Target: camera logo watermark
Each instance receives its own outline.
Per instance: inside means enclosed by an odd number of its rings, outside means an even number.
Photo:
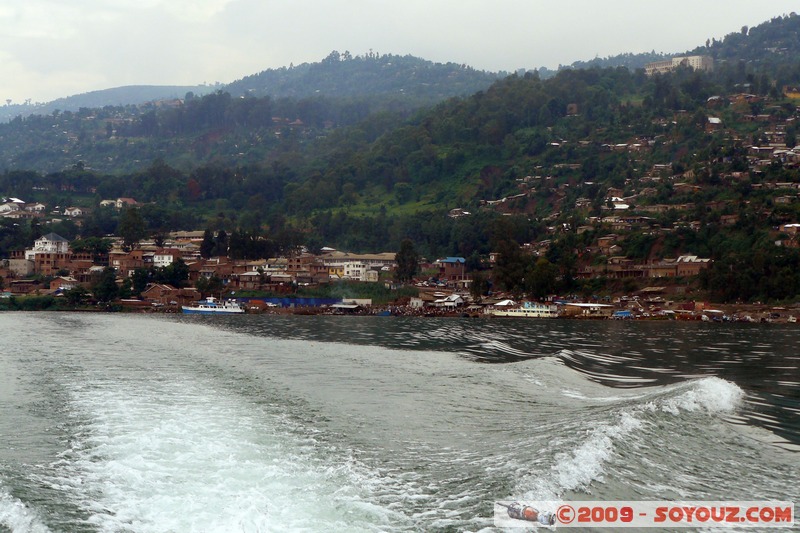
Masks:
[[[794,502],[774,501],[563,501],[497,501],[494,506],[494,522],[497,527],[528,527],[535,525],[553,528],[573,528],[602,527],[620,528],[667,527],[671,528],[712,526],[717,527],[734,527],[785,528],[794,526]]]

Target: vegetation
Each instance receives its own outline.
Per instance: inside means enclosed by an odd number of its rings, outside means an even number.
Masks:
[[[691,53],[712,55],[717,61],[713,73],[682,68],[667,74],[647,77],[638,62],[654,56],[624,59],[633,69],[598,60],[582,69],[566,68],[546,79],[536,71],[496,78],[458,65],[435,65],[409,57],[333,53],[322,62],[260,73],[205,96],[188,95],[181,107],[108,107],[17,118],[0,127],[0,157],[7,169],[0,176],[0,193],[56,205],[84,205],[92,210],[80,228],[68,221],[48,228],[70,239],[78,235],[93,254],[103,254],[102,238],[116,232],[131,246],[140,239],[182,229],[206,229],[201,254],[248,258],[288,253],[302,245],[313,251],[328,246],[355,251],[403,250],[431,258],[452,255],[464,256],[472,270],[484,269],[489,252],[498,253],[493,282],[505,290],[536,295],[565,290],[592,294],[602,283],[576,279],[579,268],[606,262],[607,256],[585,252],[613,230],[599,224],[578,230],[613,209],[616,196],[650,219],[646,230],[620,231],[618,255],[644,261],[688,253],[713,258],[714,266],[703,274],[699,285],[721,300],[788,299],[800,294],[800,258],[795,248],[776,247],[778,225],[800,221],[800,202],[776,203],[776,197],[797,193],[772,186],[800,182],[797,168],[779,160],[755,167],[749,147],[770,145],[767,125],[782,124],[784,142],[796,141],[797,101],[783,95],[783,86],[800,85],[800,17],[792,14],[708,42]],[[0,222],[0,254],[28,245],[43,228]],[[99,207],[100,199],[135,197],[142,205],[122,211]],[[709,128],[708,117],[720,118],[724,129]],[[446,216],[454,208],[472,214]],[[731,98],[745,92],[754,98]]]

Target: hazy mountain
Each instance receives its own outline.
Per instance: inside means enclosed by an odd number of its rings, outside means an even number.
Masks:
[[[502,75],[476,70],[465,65],[451,63],[441,64],[410,56],[368,54],[363,56],[351,56],[349,52],[341,53],[334,51],[319,62],[266,70],[233,82],[223,89],[234,96],[246,95],[259,97],[268,96],[274,98],[303,98],[313,96],[340,97],[392,95],[413,97],[433,103],[449,97],[472,94],[487,87]]]
[[[49,114],[57,110],[74,112],[82,108],[94,109],[109,106],[139,105],[154,101],[178,98],[183,98],[189,91],[199,96],[210,93],[219,88],[218,86],[205,85],[191,86],[168,86],[134,85],[94,91],[57,99],[48,103],[25,104],[13,104],[0,107],[0,121],[5,122],[19,115],[26,116],[33,114]]]

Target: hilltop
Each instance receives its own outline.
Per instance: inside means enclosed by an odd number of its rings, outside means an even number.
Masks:
[[[334,51],[319,62],[266,70],[226,85],[223,90],[234,96],[245,96],[301,99],[318,96],[338,98],[348,98],[368,96],[391,96],[397,98],[417,99],[420,104],[430,105],[453,96],[466,96],[484,89],[501,76],[495,73],[479,71],[463,64],[447,63],[436,63],[408,55],[378,54],[371,52],[362,56]]]

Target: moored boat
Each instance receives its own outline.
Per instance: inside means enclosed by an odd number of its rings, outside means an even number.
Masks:
[[[188,306],[182,306],[182,312],[185,314],[240,314],[245,313],[245,309],[240,303],[235,300],[225,300],[221,302],[213,297],[209,297],[203,301],[199,301],[192,305]]]
[[[537,318],[558,318],[558,309],[557,305],[546,304],[535,302],[524,302],[523,306],[519,307],[499,309],[494,309],[488,312],[491,316],[506,317]]]

